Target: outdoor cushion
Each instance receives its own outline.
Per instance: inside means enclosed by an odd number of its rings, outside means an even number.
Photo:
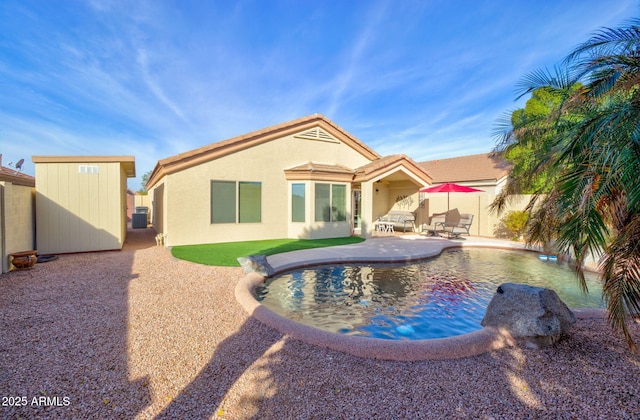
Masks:
[[[409,211],[396,210],[392,210],[385,215],[379,218],[379,221],[384,222],[393,223],[394,228],[398,228],[402,227],[403,231],[406,231],[407,226],[409,226],[413,232],[414,228],[415,217],[413,213]]]
[[[474,214],[460,214],[460,220],[456,223],[447,223],[444,229],[447,233],[449,238],[459,238],[463,234],[469,235],[469,230],[473,220]]]
[[[446,220],[447,212],[442,213],[435,213],[431,216],[429,225],[423,224],[421,228],[422,232],[429,232],[433,235],[436,236],[438,231],[443,231]]]

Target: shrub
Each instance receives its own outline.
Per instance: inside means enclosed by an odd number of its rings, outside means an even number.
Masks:
[[[524,211],[509,211],[501,220],[500,224],[496,230],[496,236],[503,237],[509,237],[514,240],[519,240],[522,236],[528,220],[528,212]]]

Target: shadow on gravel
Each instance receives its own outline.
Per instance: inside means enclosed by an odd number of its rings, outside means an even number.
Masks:
[[[227,338],[217,346],[216,350],[211,359],[194,380],[186,387],[171,402],[156,418],[161,419],[192,418],[209,418],[219,414],[225,419],[224,411],[218,411],[230,389],[249,367],[265,354],[270,347],[281,339],[282,335],[276,331],[264,326],[260,322],[253,319],[248,319],[235,334]],[[245,401],[241,403],[246,407],[253,407],[256,411],[259,409],[261,396],[257,396],[258,400]],[[266,367],[271,370],[271,365]],[[266,376],[264,380],[269,381]]]
[[[640,409],[640,387],[636,379],[640,372],[640,362],[637,357],[629,355],[618,337],[594,341],[584,340],[590,327],[577,331],[575,339],[569,338],[552,349],[538,350],[514,348],[463,359],[444,361],[400,362],[361,358],[287,339],[277,350],[269,352],[269,348],[282,337],[272,329],[250,319],[236,333],[221,344],[206,367],[165,409],[158,418],[189,418],[278,419],[318,418],[329,419],[402,418],[419,419],[442,418],[601,418],[633,418]],[[250,369],[260,372],[252,382],[241,384],[247,389],[235,390],[228,402],[225,398],[238,379],[259,359],[258,364]],[[258,347],[245,345],[250,341],[258,343]]]
[[[152,403],[145,376],[130,382],[127,352],[128,328],[129,321],[128,290],[130,281],[136,277],[132,274],[133,252],[114,252],[61,255],[57,260],[37,265],[32,269],[0,275],[0,397],[18,397],[0,408],[0,418],[131,418]],[[126,248],[135,249],[155,245],[153,230],[128,231]]]
[[[546,350],[507,349],[465,359],[442,361],[404,362],[364,359],[289,339],[250,317],[232,334],[220,342],[195,378],[167,404],[157,418],[299,419],[314,418],[330,419],[399,418],[635,418],[640,410],[640,358],[629,354],[623,340],[610,332],[605,320],[592,320],[578,326],[569,338]],[[144,374],[132,381],[127,350],[128,327],[131,322],[129,286],[132,281],[133,252],[125,251],[64,256],[30,270],[0,275],[0,397],[25,396],[29,404],[23,407],[0,406],[0,418],[141,418],[152,403],[150,388],[153,381]],[[149,231],[131,231],[140,246],[154,245],[141,239]],[[45,397],[46,405],[31,404],[33,398]],[[156,395],[153,404],[163,406],[164,402]],[[633,334],[640,334],[640,325],[635,324]]]

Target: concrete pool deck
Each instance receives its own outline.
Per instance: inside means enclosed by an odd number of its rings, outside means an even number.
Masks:
[[[253,289],[265,279],[256,273],[248,273],[236,286],[235,293],[237,301],[250,315],[284,334],[308,343],[352,354],[360,357],[402,361],[455,359],[477,355],[493,350],[515,345],[516,341],[507,331],[493,328],[483,328],[474,332],[447,338],[423,340],[390,340],[344,335],[322,330],[299,323],[275,313],[263,306],[253,296]],[[449,248],[480,247],[527,250],[523,243],[488,238],[466,237],[461,240],[452,240],[417,235],[408,235],[372,238],[360,243],[334,247],[303,250],[269,256],[267,260],[277,273],[307,266],[330,263],[369,262],[399,262],[423,259],[437,256],[444,250]],[[593,316],[590,311],[584,315]],[[575,313],[580,318],[580,310]]]
[[[336,262],[340,263],[355,262],[400,262],[424,259],[439,255],[444,249],[466,247],[489,247],[494,248],[528,250],[523,243],[498,239],[478,237],[464,237],[464,239],[450,240],[439,237],[426,237],[422,235],[415,234],[408,235],[370,238],[360,243],[333,247],[319,248],[296,251],[269,256],[267,260],[277,273],[305,266]]]

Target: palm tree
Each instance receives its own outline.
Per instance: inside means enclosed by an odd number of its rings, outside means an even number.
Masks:
[[[635,19],[618,28],[603,28],[574,50],[554,72],[538,71],[527,76],[520,86],[522,96],[540,89],[549,89],[561,99],[546,116],[514,122],[500,137],[496,152],[505,155],[515,148],[525,145],[536,152],[535,163],[514,176],[512,186],[492,204],[493,209],[501,209],[512,194],[532,185],[540,171],[545,171],[549,180],[544,191],[538,187],[529,205],[532,221],[528,228],[528,241],[533,242],[554,239],[558,251],[574,256],[581,286],[586,290],[582,266],[588,255],[600,258],[604,298],[607,304],[609,322],[616,329],[622,332],[632,352],[637,352],[637,347],[628,329],[628,316],[640,316],[640,20]]]

